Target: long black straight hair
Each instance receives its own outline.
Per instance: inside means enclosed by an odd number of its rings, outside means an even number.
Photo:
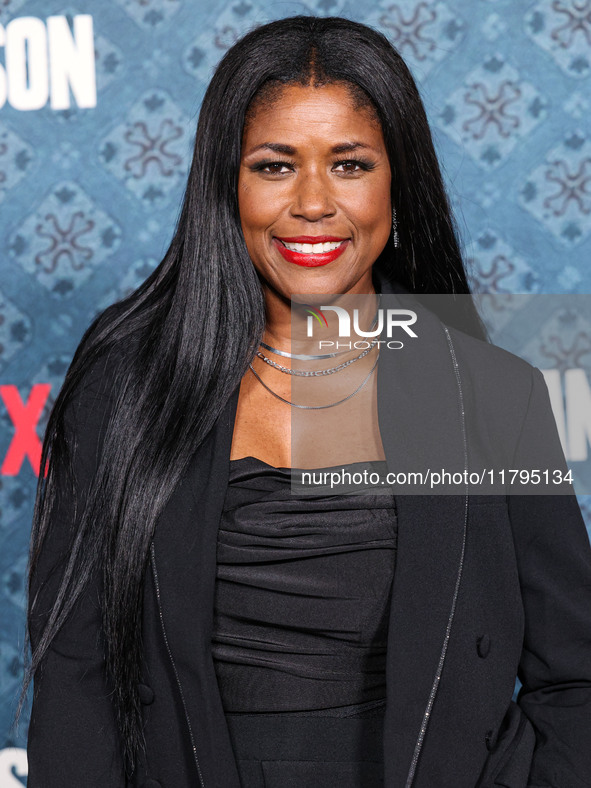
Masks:
[[[49,648],[94,573],[100,573],[104,590],[101,598],[107,672],[114,689],[113,698],[128,770],[143,742],[137,684],[140,678],[142,589],[156,521],[195,453],[241,380],[264,332],[265,313],[262,287],[246,249],[239,218],[237,188],[243,126],[253,99],[270,84],[343,82],[366,94],[379,117],[392,170],[392,201],[397,209],[399,249],[390,240],[375,265],[413,293],[469,294],[467,279],[425,112],[416,85],[404,61],[381,33],[347,19],[298,16],[273,22],[253,30],[236,43],[221,60],[207,90],[200,113],[191,168],[174,237],[160,265],[132,295],[103,312],[84,334],[53,408],[45,435],[34,515],[29,578],[29,626],[37,613],[34,581],[46,538],[61,525],[52,515],[64,478],[72,478],[72,443],[81,436],[68,436],[68,408],[100,360],[126,352],[116,374],[117,389],[104,435],[99,464],[71,534],[51,608],[33,650],[24,689],[42,665]],[[475,317],[474,334],[482,333]]]

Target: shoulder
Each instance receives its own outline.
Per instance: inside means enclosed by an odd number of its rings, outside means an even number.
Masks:
[[[64,419],[67,424],[90,426],[94,423],[103,422],[117,400],[117,396],[123,385],[125,372],[125,354],[115,350],[107,350],[92,358],[71,367],[62,389],[64,397]]]
[[[461,353],[463,361],[471,368],[482,372],[493,371],[511,373],[521,378],[529,378],[536,368],[521,357],[494,344],[474,337],[455,328],[447,328],[455,348]]]
[[[108,347],[91,350],[79,348],[69,369],[54,407],[56,419],[52,423],[56,437],[65,452],[64,459],[71,455],[75,475],[79,480],[92,477],[98,464],[106,437],[110,430],[128,388],[133,349],[131,344],[118,343]]]
[[[124,310],[119,302],[109,307],[97,317],[83,337],[75,353],[60,393],[64,399],[64,404],[70,417],[78,420],[111,406],[125,387],[132,366],[138,353],[138,341],[132,336],[125,336],[125,331],[113,331],[113,327],[123,316]],[[124,339],[116,339],[119,334]]]
[[[541,384],[545,387],[544,379],[539,369],[517,355],[500,347],[466,334],[454,328],[447,328],[456,355],[461,378],[469,382],[479,390],[493,392],[503,400],[515,403],[529,400],[533,388]]]
[[[450,312],[450,308],[442,309],[441,296],[414,294],[396,295],[396,301],[416,312],[417,333],[425,339],[422,356],[435,366],[442,362],[439,355],[446,346],[446,342],[441,343],[442,333],[446,334],[449,349],[456,360],[462,381],[466,384],[472,384],[478,392],[494,389],[502,380],[506,397],[518,401],[528,398],[533,385],[543,379],[539,370],[517,355],[453,326],[446,324],[445,318],[440,315]],[[465,310],[459,307],[457,311],[460,317]],[[441,367],[441,371],[448,366],[444,359]]]
[[[494,345],[474,338],[456,330],[448,329],[456,353],[459,376],[463,392],[467,428],[478,444],[489,454],[494,446],[500,468],[508,458],[514,458],[525,451],[529,460],[523,459],[523,467],[538,467],[536,463],[547,457],[546,467],[562,467],[562,459],[555,420],[545,379],[540,370],[518,356]]]

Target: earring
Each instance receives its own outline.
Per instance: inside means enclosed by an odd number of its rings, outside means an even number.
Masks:
[[[400,244],[399,243],[398,226],[396,210],[393,206],[392,213],[392,236],[394,248],[399,248]]]

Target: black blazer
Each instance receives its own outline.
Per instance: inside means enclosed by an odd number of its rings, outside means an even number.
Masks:
[[[398,495],[398,544],[387,648],[387,706],[384,733],[385,785],[389,788],[588,788],[591,784],[591,548],[575,496],[466,495],[461,490],[455,495]],[[145,579],[143,618],[144,677],[138,689],[144,713],[147,748],[131,781],[124,777],[108,681],[105,677],[99,603],[100,580],[93,581],[55,641],[35,686],[29,737],[29,788],[94,788],[140,786],[147,788],[240,788],[211,655],[217,531],[227,483],[233,426],[238,394],[237,390],[189,467],[158,522]],[[493,438],[509,469],[565,465],[541,372],[513,355],[444,326],[428,312],[421,312],[418,325],[429,338],[425,355],[403,357],[383,351],[378,367],[379,423],[389,469],[424,461],[415,447],[430,444],[434,468],[486,464]],[[76,455],[77,494],[82,500],[98,456],[116,381],[109,363],[95,372],[73,407],[69,424],[81,442]],[[51,602],[72,519],[73,502],[64,499],[32,586],[40,601],[30,620],[31,641],[35,644]],[[523,685],[516,704],[512,699],[516,673]]]

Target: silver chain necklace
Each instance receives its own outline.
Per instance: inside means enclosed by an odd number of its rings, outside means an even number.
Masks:
[[[257,351],[256,355],[266,363],[282,373],[300,377],[319,377],[329,375],[338,372],[366,356],[377,344],[378,340],[374,340],[361,354],[354,358],[340,364],[335,367],[321,370],[307,371],[309,370],[295,370],[281,365],[266,356],[262,352]]]
[[[248,367],[255,377],[268,392],[277,399],[284,403],[296,408],[303,409],[311,409],[315,410],[324,409],[336,406],[345,402],[357,394],[368,382],[377,365],[379,358],[379,351],[376,360],[366,377],[362,382],[354,391],[344,398],[336,402],[318,406],[304,405],[294,403],[282,397],[272,390],[261,378],[254,369],[251,363]]]
[[[316,355],[298,354],[294,354],[277,349],[261,341],[259,345],[263,347],[267,350],[277,355],[287,358],[304,361],[323,360],[336,357],[341,355],[345,355],[348,351],[348,350],[332,353]]]

